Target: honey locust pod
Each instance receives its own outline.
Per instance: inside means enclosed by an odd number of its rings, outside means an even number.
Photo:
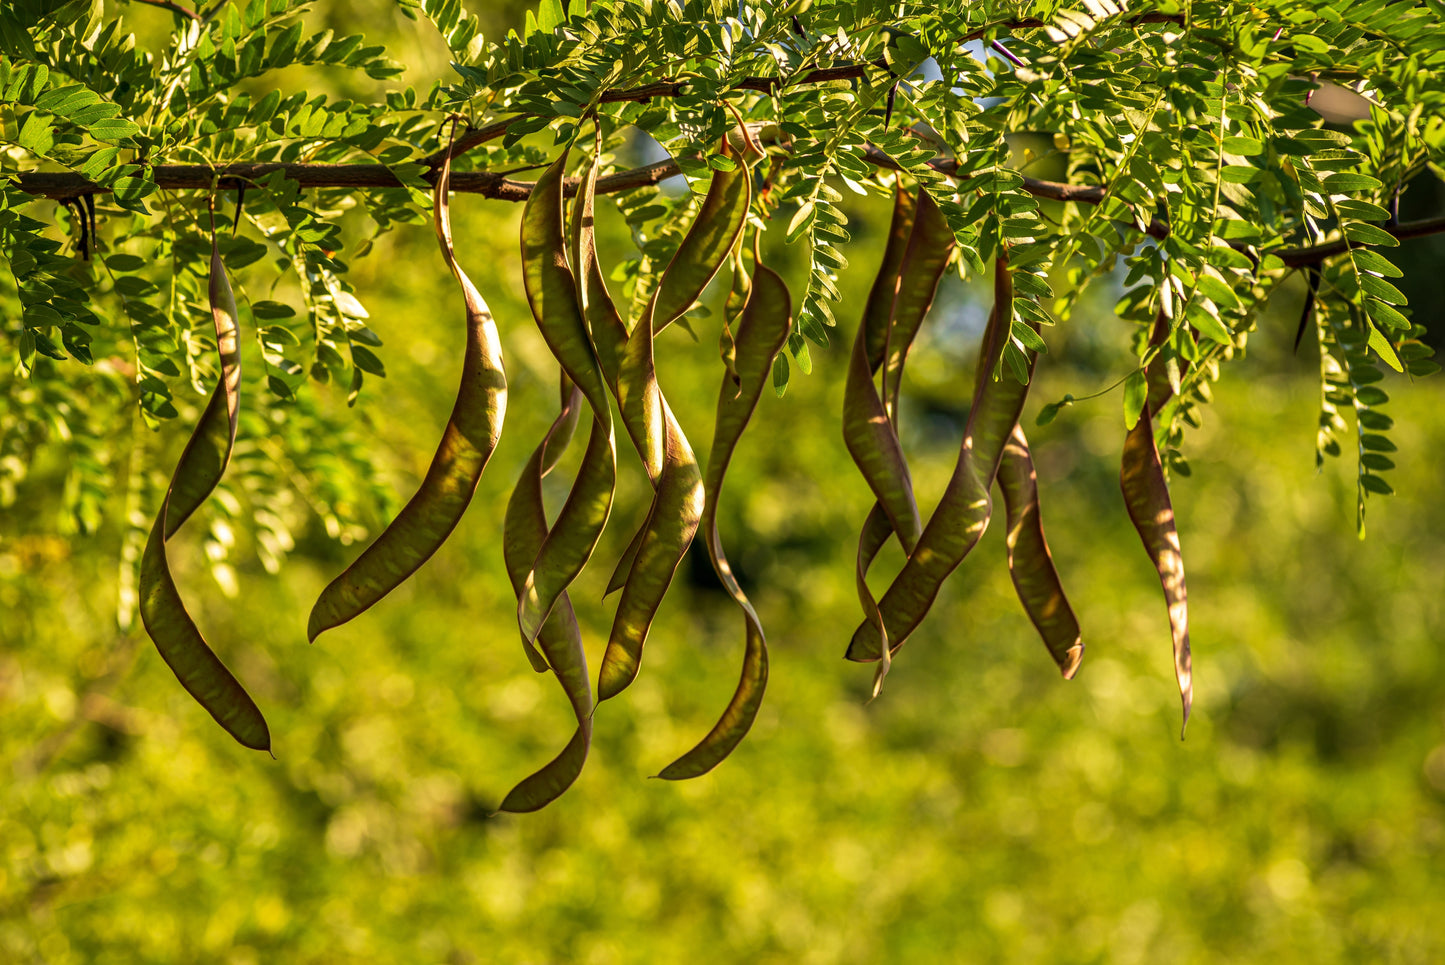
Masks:
[[[977,543],[991,519],[992,503],[989,493],[1007,440],[1021,412],[1028,387],[1005,372],[995,376],[1011,338],[1014,292],[1007,256],[1000,256],[995,267],[995,304],[983,336],[973,399],[956,466],[943,495],[903,567],[877,605],[890,651],[895,654],[928,612],[943,583]],[[854,631],[847,653],[848,660],[877,661],[878,627],[866,621]]]
[[[745,125],[739,124],[743,155],[724,137],[719,153],[734,164],[730,171],[714,170],[706,199],[664,272],[621,353],[615,385],[623,419],[641,425],[645,463],[655,481],[654,498],[646,520],[614,574],[614,583],[625,568],[625,579],[597,681],[600,701],[617,695],[635,679],[652,620],[697,529],[703,508],[704,488],[696,457],[659,387],[653,355],[653,336],[686,312],[728,258],[743,227],[751,201],[750,158],[761,155]]]
[[[1147,395],[1139,418],[1126,434],[1121,463],[1120,484],[1128,514],[1158,574],[1167,605],[1176,678],[1182,705],[1181,739],[1192,708],[1192,660],[1188,621],[1187,591],[1180,543],[1169,491],[1155,440],[1153,418],[1173,394],[1162,360],[1157,357],[1147,368]],[[1160,347],[1170,334],[1169,319],[1161,313],[1154,323],[1149,344],[1151,349]]]
[[[734,342],[734,381],[732,373],[725,373],[719,391],[714,435],[704,479],[705,502],[700,523],[711,563],[721,583],[743,612],[745,628],[745,652],[740,681],[730,702],[715,727],[691,750],[658,773],[664,779],[685,779],[706,773],[727,757],[748,732],[761,704],[768,673],[767,643],[759,617],[738,583],[724,551],[717,527],[717,510],[725,474],[734,451],[753,414],[776,359],[792,328],[791,297],[781,277],[762,263],[755,244],[751,290],[741,314]]]
[[[271,740],[264,717],[249,694],[209,647],[184,605],[170,570],[166,544],[187,518],[206,500],[222,477],[234,447],[239,413],[240,359],[236,304],[213,229],[210,261],[209,296],[220,365],[218,383],[177,464],[141,558],[139,586],[139,611],[148,634],[185,689],[240,743],[249,748],[271,751]]]
[[[438,549],[460,521],[500,437],[507,401],[507,386],[497,328],[485,301],[458,263],[451,235],[449,196],[451,162],[449,151],[433,190],[434,226],[441,253],[462,291],[466,317],[466,333],[461,380],[454,407],[432,461],[416,493],[397,516],[344,572],[327,585],[314,605],[308,623],[308,638],[313,641],[321,632],[347,622],[377,603],[425,563]]]

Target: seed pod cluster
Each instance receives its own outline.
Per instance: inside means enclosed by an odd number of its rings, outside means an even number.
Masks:
[[[1008,562],[1020,600],[1066,679],[1076,673],[1083,648],[1077,624],[1054,567],[1039,519],[1037,486],[1027,442],[1018,424],[1036,356],[1029,344],[1037,338],[1037,322],[1021,320],[1015,311],[1013,275],[1004,252],[994,266],[994,303],[982,340],[972,403],[955,471],[936,509],[922,528],[897,430],[900,386],[906,354],[931,303],[950,254],[952,237],[934,201],[921,189],[916,203],[898,193],[887,247],[851,355],[843,420],[845,442],[877,499],[860,535],[856,582],[865,617],[846,649],[848,660],[879,662],[873,690],[876,697],[894,655],[930,609],[947,577],[973,549],[990,521],[993,505],[990,493],[996,479],[1009,509]],[[896,535],[908,559],[881,599],[875,599],[865,579],[872,562],[890,535]],[[1011,346],[1023,359],[1023,378],[1005,372],[1004,352]],[[1026,325],[1034,337],[1024,342],[1015,335],[1015,325]],[[875,383],[875,373],[882,368],[882,392]]]
[[[597,703],[619,696],[636,678],[656,612],[699,528],[712,566],[743,616],[744,642],[740,681],[713,729],[657,775],[671,781],[706,774],[734,750],[756,719],[768,678],[768,646],[762,622],[729,563],[717,521],[727,469],[794,327],[792,298],[782,278],[762,261],[760,219],[747,244],[755,165],[765,155],[739,116],[734,130],[722,138],[706,197],[635,320],[625,318],[609,293],[598,255],[593,221],[602,145],[600,128],[568,206],[570,145],[543,171],[524,206],[520,235],[522,277],[532,318],[557,363],[559,409],[531,454],[508,501],[501,540],[522,648],[535,671],[554,674],[575,716],[575,729],[561,751],[505,794],[500,810],[520,813],[544,807],[575,783],[588,757]],[[931,515],[920,513],[899,431],[903,369],[955,252],[954,236],[937,200],[921,188],[913,195],[898,186],[882,259],[849,355],[842,423],[843,440],[875,499],[859,535],[855,582],[864,617],[847,646],[847,659],[875,663],[875,697],[894,658],[991,521],[995,484],[1006,503],[1008,565],[1020,602],[1065,678],[1077,672],[1083,652],[1080,630],[1044,537],[1032,454],[1019,422],[1041,341],[1037,305],[1019,310],[1007,247],[1001,247],[993,266],[994,304],[982,339],[970,410],[952,477]],[[309,639],[361,615],[427,561],[458,524],[499,441],[508,398],[499,331],[485,302],[458,262],[450,228],[450,151],[433,186],[434,225],[443,257],[462,291],[465,319],[464,364],[456,402],[426,476],[401,512],[321,594],[309,616]],[[165,542],[213,490],[229,459],[236,433],[240,377],[235,303],[213,238],[210,290],[222,375],[172,478],[143,557],[140,608],[147,630],[185,687],[242,745],[270,750],[270,734],[257,706],[205,643],[180,599],[168,565]],[[1151,365],[1142,415],[1126,437],[1121,478],[1126,504],[1165,586],[1186,720],[1189,707],[1189,653],[1182,564],[1151,420],[1171,395],[1163,365]],[[688,311],[727,263],[733,268],[718,345],[724,368],[706,465],[700,463],[658,380],[653,340]],[[653,492],[647,512],[612,571],[605,595],[620,591],[593,691],[581,631],[568,592],[595,554],[614,509],[619,419]],[[585,422],[588,440],[564,503],[550,523],[542,487]],[[868,587],[869,571],[889,537],[896,537],[907,559],[880,598]],[[1021,277],[1025,299],[1047,289],[1038,276]],[[1156,343],[1170,334],[1163,320],[1154,332]]]

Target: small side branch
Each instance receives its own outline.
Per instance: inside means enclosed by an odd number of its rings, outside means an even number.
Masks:
[[[198,21],[202,19],[200,15],[184,6],[174,0],[130,0],[134,2],[164,8],[192,20]]]
[[[1342,238],[1322,245],[1278,250],[1272,253],[1281,259],[1287,267],[1295,268],[1316,264],[1330,257],[1341,254],[1352,248],[1363,247],[1358,243],[1352,243],[1347,239]],[[1403,223],[1391,221],[1377,225],[1401,241],[1445,232],[1445,215]]]

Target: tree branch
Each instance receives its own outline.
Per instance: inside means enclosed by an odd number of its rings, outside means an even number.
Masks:
[[[235,163],[214,169],[201,165],[157,165],[152,171],[152,181],[162,189],[207,191],[215,179],[220,191],[254,187],[263,179],[278,171],[305,188],[398,188],[404,185],[387,167],[377,164]],[[86,195],[109,193],[109,189],[73,172],[29,172],[18,175],[18,187],[27,193],[64,202]],[[489,172],[463,172],[451,174],[451,190],[512,202],[526,201],[535,183]],[[670,159],[615,173],[598,180],[597,193],[613,193],[654,184],[681,173],[675,160]],[[576,193],[577,179],[571,178],[565,184],[568,197]],[[430,184],[435,178],[435,171],[421,176]]]
[[[685,81],[660,81],[638,87],[604,92],[600,99],[600,103],[646,102],[656,97],[671,98],[683,95],[690,84]],[[888,70],[891,66],[885,57],[881,57],[869,62],[815,69],[790,82],[788,86],[864,78],[869,68]],[[469,129],[452,146],[450,154],[453,159],[479,145],[503,135],[510,125],[532,115],[519,114],[480,128]],[[1049,24],[1035,18],[1024,18],[1000,22],[983,27],[954,42],[960,44],[979,39],[991,33],[1043,28]],[[753,76],[741,79],[732,89],[770,94],[784,83],[784,78]],[[1157,23],[1183,23],[1183,16],[1154,13],[1125,18],[1122,22],[1130,26]],[[444,150],[427,157],[423,163],[432,168],[439,167],[446,158],[448,151]],[[170,0],[139,0],[145,2],[169,4]]]
[[[387,167],[377,164],[270,163],[232,164],[216,169],[201,165],[157,165],[151,177],[160,189],[209,191],[214,178],[222,191],[253,186],[277,170],[304,188],[396,188],[404,186]],[[29,194],[64,202],[86,195],[106,193],[110,190],[73,172],[30,172],[17,175],[18,187]],[[491,172],[464,172],[451,175],[452,191],[519,203],[529,198],[534,183]],[[599,179],[596,188],[598,194],[616,193],[659,183],[682,173],[675,159],[670,158],[640,167],[621,171]],[[1038,198],[1099,205],[1107,194],[1105,186],[1072,184],[1024,177],[1024,190]],[[1343,239],[1316,246],[1273,251],[1289,267],[1302,267],[1345,252],[1351,245]],[[1445,232],[1445,215],[1408,223],[1386,223],[1380,226],[1401,240]],[[880,149],[869,147],[864,158],[877,167],[899,170],[900,166]],[[1169,235],[1169,224],[1156,218],[1144,230],[1147,235],[1161,240]],[[944,161],[931,164],[936,171],[951,178],[958,177],[956,162]],[[570,177],[565,183],[565,195],[574,196],[579,181]],[[472,132],[478,136],[504,128],[506,121]],[[429,184],[435,179],[435,171],[421,176]]]
[[[136,2],[163,8],[182,15],[192,20],[198,21],[202,19],[200,15],[193,11],[172,0],[131,0],[131,2]]]
[[[1317,264],[1327,258],[1343,253],[1351,248],[1364,246],[1342,238],[1322,245],[1278,250],[1271,253],[1283,261],[1287,267],[1301,267],[1312,264]],[[1404,223],[1391,221],[1378,225],[1396,238],[1402,240],[1445,233],[1445,215]]]

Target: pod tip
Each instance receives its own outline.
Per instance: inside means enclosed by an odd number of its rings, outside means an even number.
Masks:
[[[1075,643],[1065,652],[1065,659],[1060,665],[1061,674],[1065,680],[1073,680],[1080,667],[1086,646],[1077,638]]]

